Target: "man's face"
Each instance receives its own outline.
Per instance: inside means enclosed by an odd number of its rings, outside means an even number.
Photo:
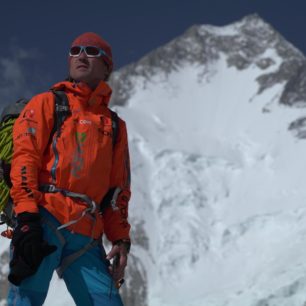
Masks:
[[[87,57],[85,52],[81,52],[81,54],[77,57],[70,57],[70,61],[69,74],[71,78],[77,81],[82,81],[86,83],[91,87],[94,88],[98,85],[101,80],[105,80],[108,74],[108,69],[105,63],[101,57]]]

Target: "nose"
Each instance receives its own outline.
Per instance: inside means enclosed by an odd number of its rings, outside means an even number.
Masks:
[[[87,57],[84,50],[82,50],[81,55],[80,53],[79,58],[87,58]]]

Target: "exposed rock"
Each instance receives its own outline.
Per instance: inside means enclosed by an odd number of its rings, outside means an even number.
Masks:
[[[303,117],[296,120],[289,125],[289,129],[297,138],[306,139],[306,117]]]
[[[126,274],[130,276],[127,279],[127,284],[121,288],[124,305],[131,306],[137,305],[142,306],[147,306],[148,286],[146,271],[145,267],[143,265],[141,260],[137,257],[131,254],[129,258],[129,264],[127,268]]]
[[[6,298],[8,290],[8,285],[7,274],[5,270],[5,267],[8,267],[9,257],[9,252],[7,251],[3,253],[0,258],[0,268],[1,266],[0,275],[0,301]]]

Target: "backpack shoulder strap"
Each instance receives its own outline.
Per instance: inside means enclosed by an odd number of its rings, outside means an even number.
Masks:
[[[110,109],[111,116],[112,122],[112,137],[113,149],[117,141],[119,129],[119,119],[118,114]]]
[[[63,91],[52,91],[55,97],[55,104],[54,119],[54,123],[53,128],[50,135],[50,139],[52,139],[55,133],[57,137],[59,137],[61,133],[61,127],[63,123],[69,115],[71,115],[70,107],[69,106],[69,102],[66,93]]]

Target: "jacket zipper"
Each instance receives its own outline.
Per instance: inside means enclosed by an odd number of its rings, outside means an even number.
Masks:
[[[55,138],[54,138],[52,143],[52,147],[54,154],[55,157],[53,165],[51,169],[51,175],[53,183],[56,183],[56,170],[59,160],[59,154],[57,148],[56,149],[57,141],[58,137],[56,135]]]

